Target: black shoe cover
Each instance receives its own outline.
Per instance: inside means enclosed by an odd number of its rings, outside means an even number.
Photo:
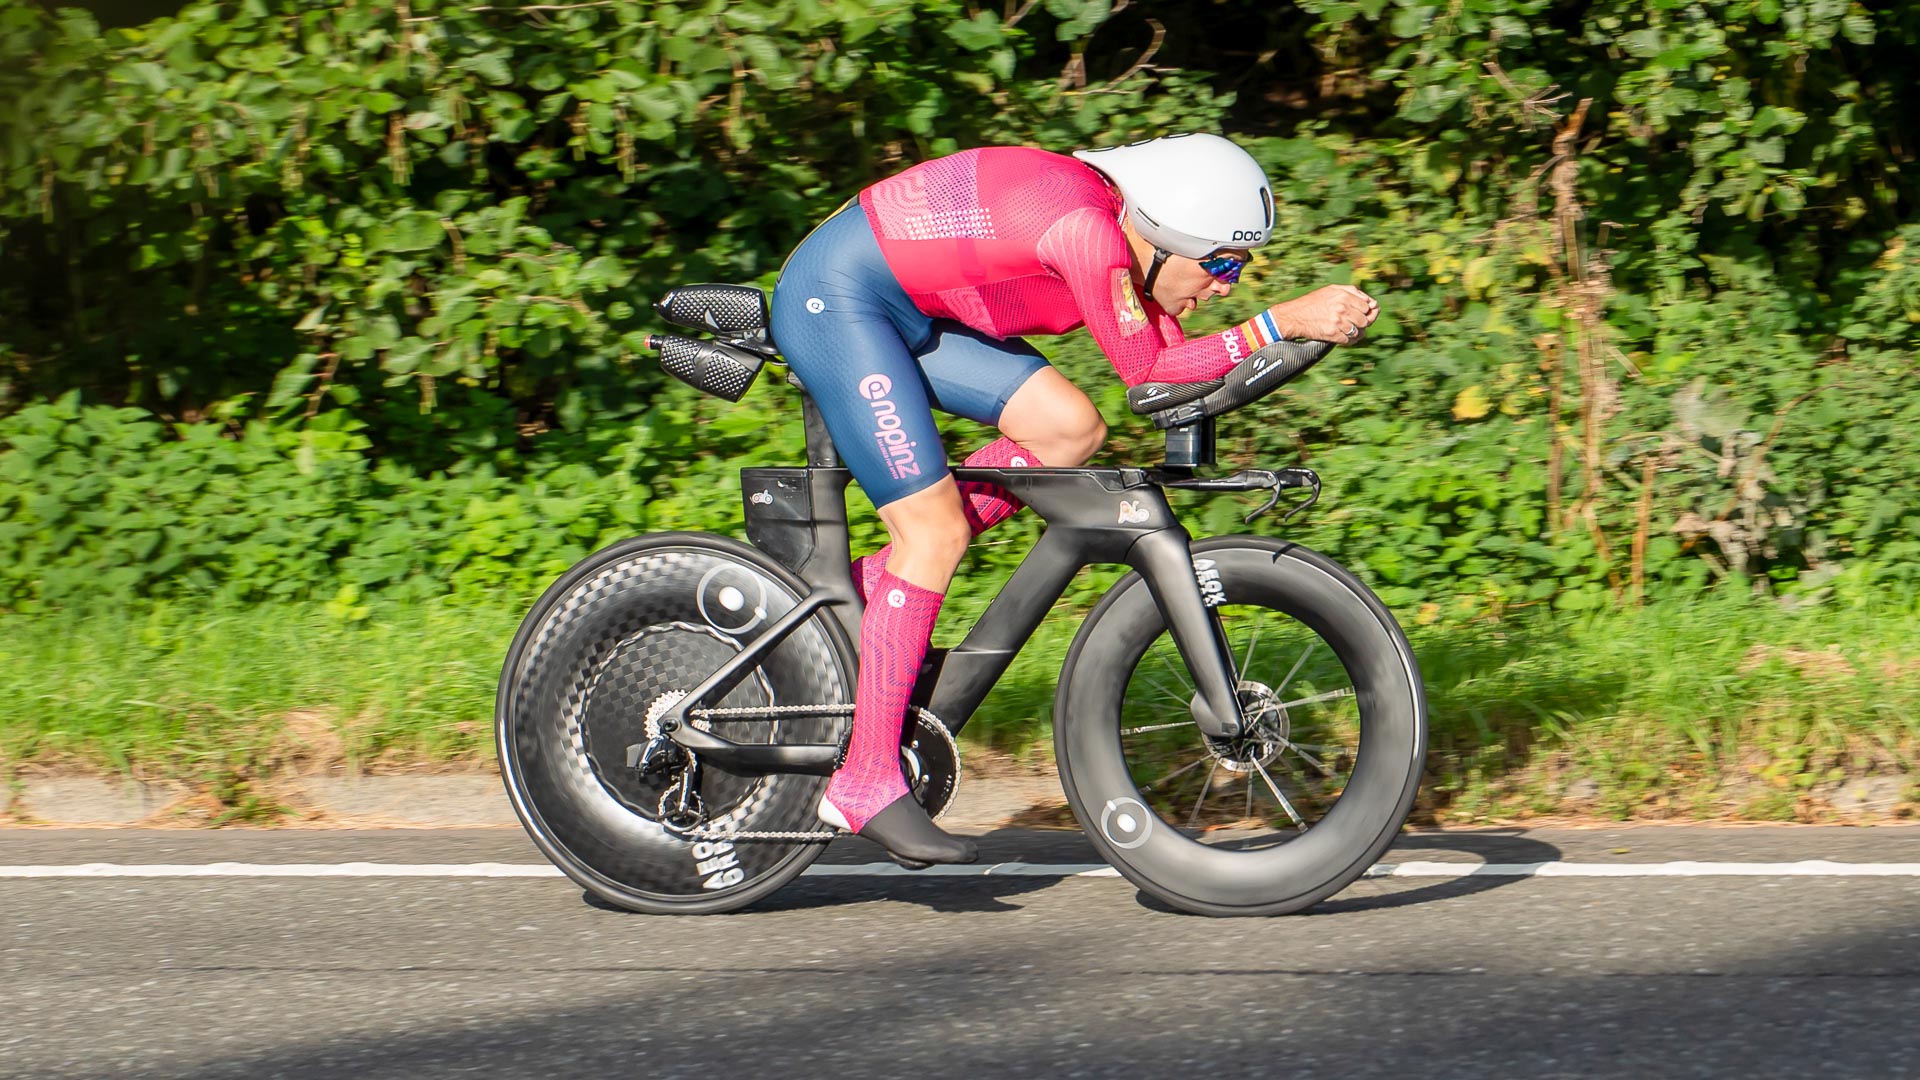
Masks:
[[[894,861],[909,869],[922,869],[934,864],[963,864],[978,861],[977,846],[969,839],[951,835],[934,824],[924,809],[910,794],[897,799],[868,821],[857,835],[880,844]]]

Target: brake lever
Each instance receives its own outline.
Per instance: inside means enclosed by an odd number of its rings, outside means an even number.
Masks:
[[[1311,488],[1312,493],[1308,499],[1289,511],[1282,519],[1283,524],[1316,503],[1321,495],[1321,480],[1312,469],[1296,467],[1277,470],[1243,470],[1230,476],[1207,478],[1184,476],[1156,469],[1146,470],[1152,481],[1166,488],[1208,491],[1249,491],[1268,488],[1274,494],[1265,504],[1242,519],[1244,525],[1273,509],[1283,491],[1301,488]]]

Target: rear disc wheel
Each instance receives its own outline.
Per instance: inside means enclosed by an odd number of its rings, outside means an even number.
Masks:
[[[551,586],[524,621],[509,651],[496,703],[496,726],[502,774],[516,811],[537,845],[568,877],[610,904],[641,912],[692,914],[732,910],[756,901],[797,876],[824,848],[825,840],[732,840],[729,834],[752,832],[826,834],[814,812],[826,778],[801,774],[739,775],[702,763],[691,804],[698,806],[699,839],[689,838],[679,796],[685,768],[645,775],[626,766],[627,748],[659,734],[658,717],[800,602],[808,588],[795,576],[746,544],[707,534],[671,533],[635,538],[591,555]],[[735,709],[848,703],[853,691],[852,649],[837,621],[823,612],[799,626],[713,707]],[[737,742],[830,743],[841,738],[847,716],[787,714],[774,719],[694,719],[692,724]]]

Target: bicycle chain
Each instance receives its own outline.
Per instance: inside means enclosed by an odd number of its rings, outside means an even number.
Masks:
[[[698,719],[722,719],[732,716],[807,715],[851,715],[854,705],[837,703],[815,704],[757,706],[698,709],[688,710],[687,716]]]
[[[734,831],[720,831],[703,828],[699,828],[681,832],[667,830],[672,836],[691,841],[738,841],[743,840],[798,841],[829,840],[841,834],[836,830],[823,832]]]

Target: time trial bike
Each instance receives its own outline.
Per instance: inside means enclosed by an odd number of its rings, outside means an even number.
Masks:
[[[1364,584],[1330,558],[1283,539],[1253,534],[1192,538],[1170,508],[1168,492],[1271,492],[1260,515],[1291,490],[1307,492],[1296,513],[1319,498],[1321,479],[1309,468],[1251,469],[1215,476],[1215,419],[1265,396],[1319,362],[1331,345],[1282,341],[1256,351],[1220,381],[1131,387],[1127,403],[1166,433],[1166,460],[1158,466],[955,468],[956,479],[1000,486],[1044,519],[1044,534],[959,643],[931,650],[911,696],[901,755],[914,796],[936,816],[950,806],[960,781],[958,734],[1082,567],[1103,562],[1130,567],[1085,616],[1060,669],[1052,716],[1053,752],[1070,810],[1099,854],[1141,890],[1183,911],[1214,915],[1278,915],[1306,908],[1353,882],[1388,848],[1411,808],[1424,765],[1427,717],[1419,666],[1400,626]],[[803,872],[836,833],[815,818],[815,805],[843,753],[853,711],[862,603],[851,578],[846,489],[851,480],[804,385],[805,465],[741,470],[746,541],[703,532],[666,532],[635,537],[599,550],[558,578],[524,618],[505,659],[495,709],[500,767],[515,810],[541,851],[590,894],[631,911],[692,914],[731,911],[767,896]],[[764,290],[709,283],[673,289],[655,307],[665,318],[711,335],[650,337],[668,372],[709,394],[738,402],[766,364],[778,361]]]

